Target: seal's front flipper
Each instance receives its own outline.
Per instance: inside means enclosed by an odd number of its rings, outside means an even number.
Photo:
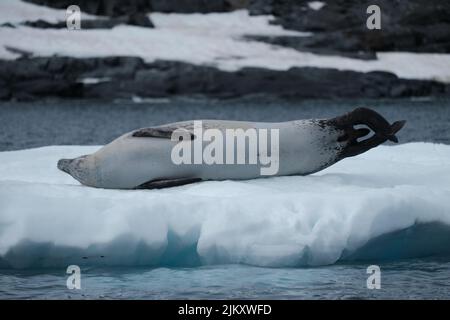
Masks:
[[[171,139],[173,134],[175,130],[180,129],[185,131],[185,132],[192,141],[194,138],[194,134],[182,128],[172,127],[149,127],[151,128],[146,128],[140,129],[136,131],[131,135],[134,137],[147,137],[160,138]]]
[[[137,189],[159,189],[172,187],[185,185],[188,184],[199,182],[203,179],[200,178],[180,178],[176,179],[164,179],[152,180],[144,183],[134,188]]]
[[[174,131],[167,128],[146,128],[135,131],[132,135],[134,137],[149,137],[162,138],[166,138],[170,139],[173,132]]]

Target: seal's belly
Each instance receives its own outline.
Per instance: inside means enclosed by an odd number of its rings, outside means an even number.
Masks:
[[[222,141],[203,136],[200,140],[198,136],[192,141],[179,142],[164,138],[142,137],[134,137],[130,134],[124,135],[101,149],[94,155],[99,174],[98,186],[112,188],[133,188],[151,180],[185,178],[200,178],[204,180],[249,179],[261,177],[312,173],[334,163],[341,147],[337,140],[338,132],[331,128],[324,128],[313,122],[301,121],[295,121],[288,123],[254,123],[255,135],[249,134],[244,140],[231,142],[224,129],[218,130],[222,132]]]

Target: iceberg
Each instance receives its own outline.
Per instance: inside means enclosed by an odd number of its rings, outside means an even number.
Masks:
[[[430,143],[409,143],[396,146],[381,146],[357,157],[346,159],[318,173],[307,176],[274,177],[243,181],[210,181],[161,190],[108,190],[85,187],[56,168],[57,159],[74,157],[96,151],[99,146],[54,146],[0,153],[0,268],[47,268],[66,267],[71,264],[94,266],[191,266],[236,263],[275,267],[293,267],[327,265],[342,261],[363,260],[380,261],[395,259],[450,255],[450,146]]]

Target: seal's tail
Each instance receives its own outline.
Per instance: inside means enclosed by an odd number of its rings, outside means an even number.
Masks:
[[[333,118],[328,121],[338,128],[344,130],[345,134],[338,139],[338,141],[348,141],[346,148],[342,151],[341,156],[342,158],[355,156],[371,149],[389,140],[398,144],[398,139],[395,134],[405,125],[406,121],[404,120],[395,122],[391,124],[382,116],[378,113],[368,108],[358,108],[340,117]],[[360,141],[357,140],[369,134],[372,130],[374,133],[373,137]],[[366,128],[356,129],[353,127],[356,125],[367,125],[371,130]]]
[[[400,120],[402,121],[397,121],[392,124],[391,127],[391,133],[385,136],[390,140],[396,143],[398,143],[398,139],[395,134],[402,129],[405,124],[406,124],[406,120]]]

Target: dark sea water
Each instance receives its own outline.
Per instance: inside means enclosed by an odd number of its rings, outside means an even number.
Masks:
[[[67,275],[64,270],[54,270],[0,271],[0,297],[12,299],[18,298],[33,299],[205,299],[450,299],[450,260],[423,259],[421,260],[408,260],[381,264],[381,289],[368,289],[366,282],[369,275],[365,272],[369,264],[340,264],[311,268],[265,268],[240,265],[223,265],[192,268],[87,268],[81,270],[81,290],[69,290],[66,286]]]
[[[396,260],[377,263],[381,269],[381,289],[368,289],[366,283],[368,275],[365,270],[372,263],[355,261],[327,266],[303,268],[266,268],[242,265],[221,265],[186,268],[121,268],[83,267],[81,271],[81,290],[70,290],[66,288],[67,270],[56,269],[18,270],[0,270],[0,299],[95,299],[99,298],[112,299],[252,299],[450,299],[450,257],[428,257],[422,259]],[[347,112],[358,106],[369,106],[380,112],[390,121],[404,119],[408,121],[406,126],[398,135],[400,142],[421,141],[450,144],[450,100],[393,100],[309,101],[295,102],[262,97],[220,101],[199,99],[158,100],[136,103],[118,101],[114,103],[85,101],[56,102],[0,103],[0,151],[13,150],[51,145],[92,145],[105,144],[125,132],[141,127],[189,119],[233,119],[257,121],[280,121],[307,118],[328,118]]]
[[[51,145],[91,145],[106,144],[122,134],[137,128],[185,120],[200,119],[223,119],[273,122],[313,118],[331,118],[349,111],[359,106],[370,107],[380,112],[390,121],[405,119],[407,124],[398,135],[401,142],[424,141],[450,144],[450,100],[430,100],[422,99],[396,100],[304,101],[298,102],[259,97],[233,100],[211,100],[187,98],[171,100],[161,99],[139,104],[127,101],[107,102],[90,101],[9,103],[0,103],[0,151],[21,149]]]

